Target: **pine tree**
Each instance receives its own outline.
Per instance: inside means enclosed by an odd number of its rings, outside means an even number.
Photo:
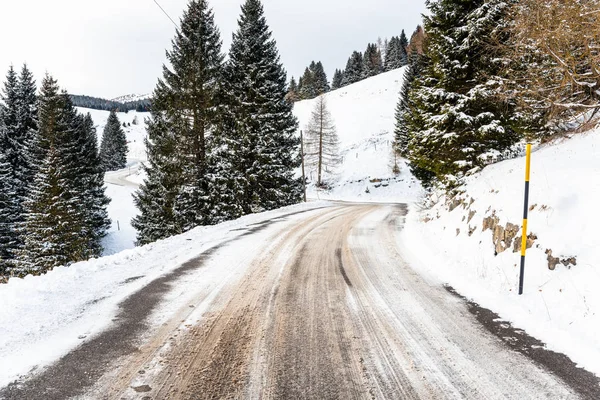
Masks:
[[[385,71],[390,71],[397,68],[397,60],[399,56],[398,52],[399,46],[399,38],[394,36],[390,39],[386,53],[384,63],[384,67]]]
[[[230,75],[227,80],[231,94],[236,101],[232,106],[238,121],[235,130],[231,132],[234,138],[231,142],[237,141],[235,152],[236,160],[230,160],[236,171],[242,195],[239,201],[245,213],[269,210],[296,203],[301,200],[301,181],[294,177],[294,169],[300,165],[299,150],[299,139],[296,134],[298,122],[292,113],[292,105],[284,101],[286,81],[286,74],[281,64],[276,45],[266,21],[261,0],[247,0],[242,7],[242,14],[238,22],[238,29],[233,37],[228,68]]]
[[[399,57],[398,61],[401,68],[402,67],[408,64],[409,60],[408,49],[409,43],[406,35],[404,30],[402,30],[401,34],[398,41],[399,51]]]
[[[121,126],[121,124],[115,111],[111,111],[104,130],[101,143],[100,154],[101,163],[104,171],[116,171],[125,168],[127,165],[127,159],[128,147],[126,135]]]
[[[316,95],[320,95],[329,92],[331,88],[328,81],[327,75],[324,69],[323,65],[320,61],[315,64],[313,73],[314,79],[315,89]]]
[[[363,79],[378,75],[383,69],[383,65],[380,52],[375,44],[369,44],[365,52],[363,57],[362,78]]]
[[[42,83],[39,107],[39,154],[44,154],[43,161],[37,171],[29,197],[25,204],[27,217],[24,225],[24,248],[18,252],[17,266],[13,271],[18,275],[43,273],[57,266],[89,259],[89,234],[85,194],[81,189],[82,169],[81,160],[82,156],[81,141],[83,133],[81,121],[67,93],[59,93],[57,82],[48,75]]]
[[[220,34],[214,22],[214,15],[206,0],[195,0],[190,2],[168,56],[172,69],[163,67],[163,80],[159,80],[153,96],[152,117],[147,125],[148,135],[147,145],[148,161],[144,168],[148,177],[134,198],[141,214],[132,221],[138,232],[138,244],[145,244],[221,220],[225,216],[215,215],[215,210],[223,208],[213,202],[220,201],[210,196],[213,191],[208,175],[210,166],[207,154],[211,153],[208,138],[215,130],[218,117],[219,93],[221,84],[223,56],[221,52]],[[283,82],[281,101],[285,96],[285,82]]]
[[[314,60],[311,64],[311,66],[306,68],[303,75],[301,79],[302,84],[300,90],[300,95],[302,99],[312,99],[317,95],[315,78],[314,73],[311,69],[312,66],[313,70],[315,66]]]
[[[344,74],[342,85],[345,86],[355,83],[361,80],[363,75],[363,57],[361,53],[355,51],[352,55],[348,61]]]
[[[404,75],[404,79],[400,94],[399,102],[396,108],[395,119],[395,151],[400,155],[404,157],[408,157],[408,147],[410,128],[410,115],[411,109],[410,92],[415,80],[419,79],[424,62],[424,56],[418,54],[415,50],[409,58],[409,63]]]
[[[344,77],[344,72],[338,69],[336,69],[336,70],[333,77],[332,84],[332,90],[335,90],[341,88]]]
[[[19,159],[18,163],[19,167],[15,174],[20,186],[17,193],[21,203],[25,201],[36,171],[36,166],[38,162],[35,158],[35,150],[38,125],[37,123],[38,115],[37,87],[33,75],[29,70],[27,65],[23,65],[19,78],[19,82],[17,88],[17,97],[18,101],[17,110],[17,131],[16,135],[19,145]]]
[[[85,218],[86,223],[85,236],[88,240],[87,248],[88,252],[87,257],[98,257],[102,255],[103,250],[101,241],[106,235],[111,223],[107,209],[110,199],[105,195],[104,178],[104,171],[98,149],[96,130],[91,115],[88,113],[85,117],[81,116],[77,116],[76,122],[80,127],[81,134],[79,137],[79,162],[81,169],[78,175],[78,190],[84,203],[83,209],[87,214]]]
[[[17,189],[13,175],[13,171],[6,153],[0,147],[0,277],[6,275],[10,274],[13,265],[14,253],[19,246],[18,237],[16,230],[16,218],[18,215],[18,205],[16,201],[16,189]],[[0,142],[4,142],[7,134],[3,121],[0,118]]]
[[[411,90],[410,97],[419,119],[409,141],[409,158],[413,166],[431,172],[444,184],[453,185],[465,174],[485,165],[514,144],[519,138],[520,123],[513,114],[513,106],[501,100],[499,94],[501,58],[487,47],[486,41],[495,39],[506,23],[507,2],[501,0],[464,2],[456,0],[436,0],[427,2],[431,14],[425,18],[428,35],[426,51],[429,61],[418,84]]]
[[[306,150],[306,163],[309,170],[315,171],[317,175],[317,187],[325,187],[325,182],[323,178],[323,172],[333,173],[341,161],[339,151],[339,141],[333,119],[327,107],[325,96],[320,96],[317,101],[311,115],[311,119],[306,129],[305,152]]]

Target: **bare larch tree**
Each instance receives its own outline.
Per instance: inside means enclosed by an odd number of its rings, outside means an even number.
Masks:
[[[305,141],[305,160],[307,168],[312,172],[316,171],[317,175],[317,187],[325,187],[323,172],[333,173],[341,161],[339,146],[339,140],[333,119],[327,107],[325,96],[317,97],[316,103],[306,130]]]

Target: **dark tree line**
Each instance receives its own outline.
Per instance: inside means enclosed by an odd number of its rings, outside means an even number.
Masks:
[[[104,174],[100,164],[96,134],[91,116],[78,114],[69,95],[60,91],[57,82],[48,75],[43,80],[39,95],[36,94],[36,85],[29,70],[24,66],[19,77],[11,66],[5,81],[0,108],[0,275],[11,276],[23,276],[29,274],[41,274],[55,267],[101,255],[101,240],[105,235],[110,223],[106,209],[109,201],[104,194]]]
[[[141,214],[132,221],[138,232],[138,244],[145,244],[190,230],[198,226],[214,224],[254,212],[270,210],[301,201],[301,181],[294,176],[294,169],[299,166],[299,139],[296,134],[298,123],[292,113],[292,104],[285,99],[287,89],[285,72],[280,62],[277,48],[264,16],[263,6],[259,0],[248,0],[244,3],[227,62],[222,52],[220,34],[206,0],[195,0],[190,2],[168,56],[171,67],[165,67],[153,95],[152,116],[148,123],[146,179],[134,198]]]
[[[288,87],[287,99],[292,102],[314,98],[323,93],[349,85],[379,74],[403,67],[408,65],[408,53],[413,47],[422,53],[422,45],[423,29],[419,26],[412,36],[410,43],[403,29],[400,36],[376,43],[369,43],[364,52],[354,51],[348,59],[345,69],[336,69],[330,86],[321,62],[315,63],[314,60],[297,82],[293,76]]]
[[[74,106],[84,108],[106,111],[129,112],[127,111],[150,112],[151,100],[147,99],[128,102],[123,103],[89,96],[75,95],[70,95],[72,101]]]

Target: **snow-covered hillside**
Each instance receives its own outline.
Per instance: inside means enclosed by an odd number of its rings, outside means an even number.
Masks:
[[[130,102],[146,100],[151,98],[152,94],[130,94],[128,95],[120,96],[111,100],[112,101],[122,103],[126,103]]]
[[[131,225],[131,219],[138,213],[132,198],[136,184],[130,181],[140,180],[139,169],[140,163],[146,160],[146,151],[144,141],[146,134],[145,118],[149,117],[149,113],[140,113],[131,111],[127,113],[118,113],[118,117],[121,123],[125,123],[129,126],[123,127],[128,139],[129,152],[128,157],[128,166],[124,171],[110,172],[106,174],[106,194],[112,200],[108,209],[112,224],[107,237],[103,241],[104,255],[111,255],[135,247],[136,234],[135,230]],[[96,126],[99,143],[101,140],[102,134],[110,113],[105,111],[77,108],[80,113],[90,113]],[[133,124],[134,119],[137,119],[137,124]]]
[[[313,185],[309,186],[309,196],[338,200],[383,201],[413,201],[421,197],[422,191],[421,186],[410,173],[404,161],[398,160],[401,173],[396,177],[392,172],[395,161],[392,148],[394,138],[395,110],[404,77],[405,67],[373,77],[326,94],[327,105],[336,126],[344,163],[339,167],[336,175],[325,174],[333,184],[331,192],[316,191]],[[295,104],[294,111],[300,122],[300,128],[305,130],[317,100],[307,100]],[[307,171],[307,177],[314,182],[314,171]]]
[[[440,193],[435,207],[422,213],[415,207],[402,237],[407,253],[413,253],[412,264],[418,266],[435,278],[448,283],[461,293],[490,308],[532,335],[546,342],[552,350],[567,353],[575,362],[600,375],[600,247],[598,241],[600,225],[600,179],[600,129],[550,145],[540,147],[533,153],[530,202],[529,231],[536,238],[527,254],[524,296],[517,296],[520,259],[520,253],[515,251],[515,242],[520,243],[523,208],[525,159],[521,158],[498,163],[469,178],[457,198],[448,198]]]

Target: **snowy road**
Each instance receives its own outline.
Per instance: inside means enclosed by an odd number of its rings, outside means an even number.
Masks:
[[[131,176],[136,175],[141,168],[141,161],[137,160],[130,160],[127,168],[117,171],[105,173],[105,182],[111,184],[128,187],[136,188],[140,185],[126,178]]]
[[[400,205],[341,205],[293,213],[243,228],[239,235],[216,245],[125,300],[112,328],[88,341],[34,378],[0,392],[0,398],[30,398],[59,399],[71,397],[122,399],[480,399],[600,398],[598,379],[573,365],[562,355],[543,350],[534,339],[495,320],[492,313],[467,302],[447,288],[427,282],[404,262],[397,234],[402,229],[407,207]],[[169,313],[155,329],[145,322],[164,316]],[[217,271],[228,270],[217,279],[209,278]]]

